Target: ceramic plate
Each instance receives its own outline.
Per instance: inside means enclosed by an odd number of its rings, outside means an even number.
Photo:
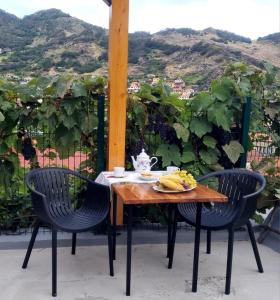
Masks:
[[[180,191],[174,190],[163,188],[160,186],[155,185],[154,187],[153,185],[153,189],[158,192],[167,193],[178,193],[187,192],[192,190],[196,188],[197,187],[195,187],[188,189],[183,190],[185,191]]]
[[[124,178],[128,176],[127,174],[122,175],[120,176],[116,176],[113,174],[111,175],[106,176],[106,178]]]
[[[158,181],[159,176],[155,176],[155,175],[148,177],[144,176],[140,174],[139,173],[139,177],[141,180],[148,181]]]

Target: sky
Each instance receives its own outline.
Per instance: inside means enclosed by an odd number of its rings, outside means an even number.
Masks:
[[[200,30],[210,27],[229,31],[253,39],[272,33],[280,31],[280,0],[130,0],[130,19],[129,28],[130,32],[139,31],[147,31],[153,33],[168,28],[189,28]],[[0,0],[0,8],[19,17],[22,17],[43,9],[56,8],[60,9],[66,13],[90,23],[107,28],[109,19],[109,7],[101,0]]]

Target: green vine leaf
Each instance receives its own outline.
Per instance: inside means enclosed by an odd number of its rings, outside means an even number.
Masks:
[[[65,97],[62,102],[61,107],[63,107],[68,115],[72,115],[75,111],[75,110],[79,110],[80,106],[81,106],[81,102],[78,98],[66,97]]]
[[[191,120],[190,127],[190,131],[194,133],[200,138],[207,133],[212,131],[212,124],[211,124],[204,118],[194,118]]]
[[[137,93],[137,97],[138,96],[143,99],[148,100],[152,102],[158,102],[158,98],[153,95],[152,94],[152,90],[151,86],[147,84],[143,84],[141,87],[141,90]]]
[[[210,148],[214,149],[216,148],[217,140],[212,137],[207,135],[208,136],[204,136],[203,140],[203,144]]]
[[[216,103],[209,108],[207,112],[208,120],[216,125],[221,127],[225,130],[230,131],[230,127],[232,124],[233,117],[233,113],[229,108],[228,106],[222,103]]]
[[[213,80],[211,86],[211,91],[214,97],[215,97],[219,100],[224,102],[229,100],[231,97],[232,92],[234,89],[234,84],[231,79],[227,78],[223,78],[220,80]]]
[[[2,113],[1,111],[0,114],[0,122],[3,122],[5,119],[5,117]]]
[[[4,142],[3,141],[0,145],[0,155],[3,154],[4,154],[8,151],[8,147],[6,143]]]
[[[185,107],[185,103],[181,100],[179,99],[177,95],[174,94],[172,95],[162,97],[162,101],[164,104],[168,104],[172,106],[178,110],[183,110]]]
[[[73,96],[78,98],[79,97],[86,97],[87,95],[87,91],[85,85],[80,82],[75,81],[72,86]]]
[[[208,165],[213,165],[217,163],[219,158],[217,152],[211,149],[207,150],[208,151],[204,150],[201,150],[199,153],[201,159]]]
[[[135,102],[134,106],[133,107],[133,111],[136,124],[137,124],[142,128],[144,129],[147,120],[145,106],[140,102]]]
[[[87,135],[91,134],[98,125],[98,117],[95,115],[91,114],[87,116],[85,121],[81,123],[80,128],[82,132],[86,135]]]
[[[193,152],[189,150],[184,150],[182,155],[181,158],[182,163],[187,163],[192,162],[196,160],[196,156],[195,156],[194,152]]]
[[[222,146],[223,149],[232,163],[235,164],[238,160],[240,156],[241,153],[244,153],[244,149],[243,147],[238,141],[234,140],[229,143],[229,144]]]
[[[242,79],[239,83],[239,87],[243,96],[250,95],[251,87],[251,83],[249,79],[247,78],[242,78]]]
[[[156,152],[156,155],[162,157],[162,163],[163,167],[165,167],[171,165],[173,162],[176,166],[180,166],[181,162],[181,157],[180,152],[178,146],[174,145],[165,144],[161,144],[158,148]]]
[[[192,110],[197,113],[204,111],[214,102],[214,100],[210,93],[202,91],[203,92],[198,93],[192,100],[191,105]]]
[[[64,115],[62,115],[61,118],[61,120],[66,128],[69,130],[76,126],[77,124],[75,120],[75,119],[70,116]]]
[[[174,122],[173,127],[175,130],[178,138],[183,140],[183,142],[187,142],[188,141],[190,132],[189,132],[188,128],[179,123],[175,123]]]
[[[71,87],[72,81],[72,76],[70,75],[66,75],[68,76],[63,76],[58,78],[58,79],[54,84],[56,96],[60,98],[64,98],[64,97],[67,92]]]

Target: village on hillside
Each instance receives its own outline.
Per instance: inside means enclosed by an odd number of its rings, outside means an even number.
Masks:
[[[164,81],[170,88],[172,93],[178,95],[180,100],[187,100],[191,98],[195,93],[196,92],[195,87],[187,87],[185,82],[180,78],[174,79],[169,79],[165,78]],[[136,93],[140,90],[142,82],[143,83],[147,83],[151,85],[151,86],[155,86],[159,83],[161,79],[157,76],[153,74],[149,74],[147,77],[147,81],[141,82],[138,80],[132,80],[129,82],[128,91],[131,94]]]
[[[177,94],[181,100],[187,100],[194,96],[198,89],[198,87],[196,86],[187,86],[185,82],[182,78],[172,79],[164,78],[164,82],[170,87],[172,95],[173,94]],[[147,83],[151,85],[151,86],[155,86],[160,82],[161,78],[153,74],[149,74],[147,77],[147,80],[137,80],[133,79],[128,82],[128,93],[130,94],[134,94],[140,91],[141,87],[141,84]],[[8,73],[3,75],[3,77],[11,81],[13,81],[17,82],[21,84],[27,84],[33,78],[30,76],[23,76],[25,77],[18,76],[12,73]]]

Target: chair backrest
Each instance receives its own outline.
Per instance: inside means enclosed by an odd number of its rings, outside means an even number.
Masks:
[[[248,218],[252,216],[256,209],[257,198],[265,186],[265,178],[261,174],[247,170],[243,169],[234,169],[232,170],[225,170],[211,173],[199,179],[198,181],[201,182],[209,178],[217,177],[218,181],[218,185],[217,190],[228,197],[228,203],[224,204],[216,204],[212,209],[220,211],[223,216],[228,216],[229,218],[237,214],[239,219],[238,223],[242,223],[247,222]]]
[[[57,216],[66,215],[73,210],[71,199],[69,191],[69,176],[72,172],[62,168],[41,168],[39,169],[35,169],[29,172],[26,177],[26,183],[28,187],[31,187],[45,196],[49,207],[50,214],[53,216]],[[33,201],[34,207],[36,207],[36,203],[34,203],[34,198]]]

